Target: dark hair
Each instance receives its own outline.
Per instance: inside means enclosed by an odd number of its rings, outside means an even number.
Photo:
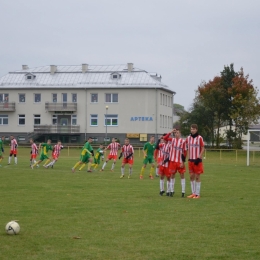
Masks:
[[[192,123],[191,128],[197,129],[198,131],[198,125],[197,124],[193,124]]]

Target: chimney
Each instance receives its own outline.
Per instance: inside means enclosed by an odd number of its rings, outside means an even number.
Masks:
[[[57,70],[57,66],[55,65],[50,65],[50,71],[51,75],[54,75]]]
[[[133,68],[133,63],[127,63],[127,66],[128,72],[132,72]]]
[[[86,73],[88,70],[88,64],[82,64],[82,73]]]
[[[22,65],[22,70],[25,70],[29,69],[28,65]]]

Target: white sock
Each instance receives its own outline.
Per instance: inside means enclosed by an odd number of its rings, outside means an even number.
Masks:
[[[114,169],[115,163],[113,162],[111,169],[112,171]]]
[[[17,164],[17,157],[14,157],[15,164]]]
[[[168,181],[167,179],[167,192],[171,192],[171,181]]]
[[[156,167],[156,176],[158,176],[158,167]]]
[[[181,179],[182,194],[183,193],[185,193],[185,179]]]
[[[9,156],[8,161],[9,165],[11,162],[11,157]]]
[[[191,188],[192,194],[195,194],[195,181],[191,181],[190,184],[191,182]]]
[[[121,167],[121,174],[124,175],[124,169],[125,168]]]
[[[163,181],[161,178],[160,181],[160,191],[164,191],[164,178]]]
[[[37,161],[35,160],[33,160],[34,165]]]
[[[196,188],[195,195],[200,196],[200,194],[201,182],[196,182]]]
[[[172,178],[171,181],[171,186],[172,184],[171,191],[172,192],[174,192],[175,178]]]
[[[107,163],[105,161],[102,167],[103,171]]]
[[[132,175],[132,168],[129,168],[129,175]]]

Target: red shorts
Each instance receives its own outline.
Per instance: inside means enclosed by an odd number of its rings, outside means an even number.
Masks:
[[[54,160],[58,160],[59,155],[57,154],[52,153],[52,157]]]
[[[110,160],[112,159],[117,160],[117,155],[108,155],[107,159]]]
[[[10,150],[10,155],[17,155],[17,150]]]
[[[176,174],[174,173],[179,172],[181,174],[185,173],[186,171],[185,164],[183,164],[183,168],[179,167],[181,166],[181,163],[180,162],[176,162],[170,161],[169,166],[169,170],[171,174]]]
[[[163,158],[159,157],[157,159],[157,164],[160,165],[161,165],[161,164],[163,160]]]
[[[126,164],[130,164],[133,165],[133,159],[129,159],[123,158],[122,163]]]
[[[189,172],[190,174],[194,173],[195,174],[203,174],[204,171],[202,162],[201,162],[197,165],[193,164],[195,163],[190,161],[188,162]]]
[[[31,154],[31,159],[36,159],[37,155],[38,154]]]
[[[170,171],[169,173],[169,168],[168,167],[160,166],[159,169],[159,174],[163,176],[170,177],[171,175]]]

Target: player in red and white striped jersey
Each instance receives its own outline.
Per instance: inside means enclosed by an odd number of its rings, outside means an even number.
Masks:
[[[31,152],[30,163],[30,167],[34,164],[36,163],[36,158],[38,154],[38,148],[36,144],[35,145],[34,141],[32,137],[29,141],[30,141],[31,146],[31,150],[30,154]],[[38,164],[37,166],[39,166]]]
[[[161,164],[162,158],[162,152],[159,146],[161,144],[159,143],[164,143],[164,139],[163,141],[162,136],[157,140],[157,141],[154,152],[154,159],[156,163],[156,177],[159,177],[159,168]],[[162,135],[165,136],[167,134]]]
[[[116,163],[118,150],[119,150],[121,146],[120,144],[116,142],[116,138],[112,138],[112,143],[109,144],[104,150],[104,151],[109,150],[110,150],[110,152],[100,171],[104,171],[104,169],[108,161],[113,159],[112,168],[111,166],[111,171],[115,170],[114,169],[115,163]]]
[[[120,178],[123,178],[124,176],[124,170],[125,164],[129,164],[129,172],[128,179],[131,178],[132,172],[133,160],[134,150],[133,146],[129,143],[129,139],[127,137],[125,140],[125,144],[123,145],[121,149],[121,153],[119,157],[120,160],[123,155],[123,159],[121,167],[121,174]]]
[[[17,163],[17,150],[18,144],[15,138],[13,138],[15,137],[11,135],[10,137],[11,141],[10,146],[10,153],[8,161],[8,164],[12,163],[11,162],[12,155],[14,155],[14,160],[16,165]]]
[[[181,133],[179,129],[173,129],[172,132],[168,133],[164,138],[166,140],[171,143],[170,144],[170,148],[171,146],[170,153],[170,161],[169,170],[171,174],[170,189],[171,187],[170,194],[174,194],[175,176],[175,175],[178,171],[180,173],[181,181],[182,193],[182,197],[186,196],[185,195],[185,179],[184,174],[186,170],[184,162],[185,162],[186,152],[186,144],[185,140],[181,138]],[[174,138],[169,137],[172,133],[174,134]]]
[[[61,150],[62,149],[64,148],[60,140],[59,139],[56,145],[54,145],[52,152],[52,159],[53,159],[50,163],[43,167],[47,168],[51,166],[53,169],[53,166],[57,161],[60,154]]]
[[[190,136],[187,137],[186,141],[188,149],[189,167],[190,178],[192,194],[187,197],[190,198],[200,198],[200,194],[201,182],[200,175],[204,172],[202,160],[202,156],[204,152],[204,142],[202,137],[198,133],[198,127],[196,124],[192,124],[191,127],[191,132]]]

